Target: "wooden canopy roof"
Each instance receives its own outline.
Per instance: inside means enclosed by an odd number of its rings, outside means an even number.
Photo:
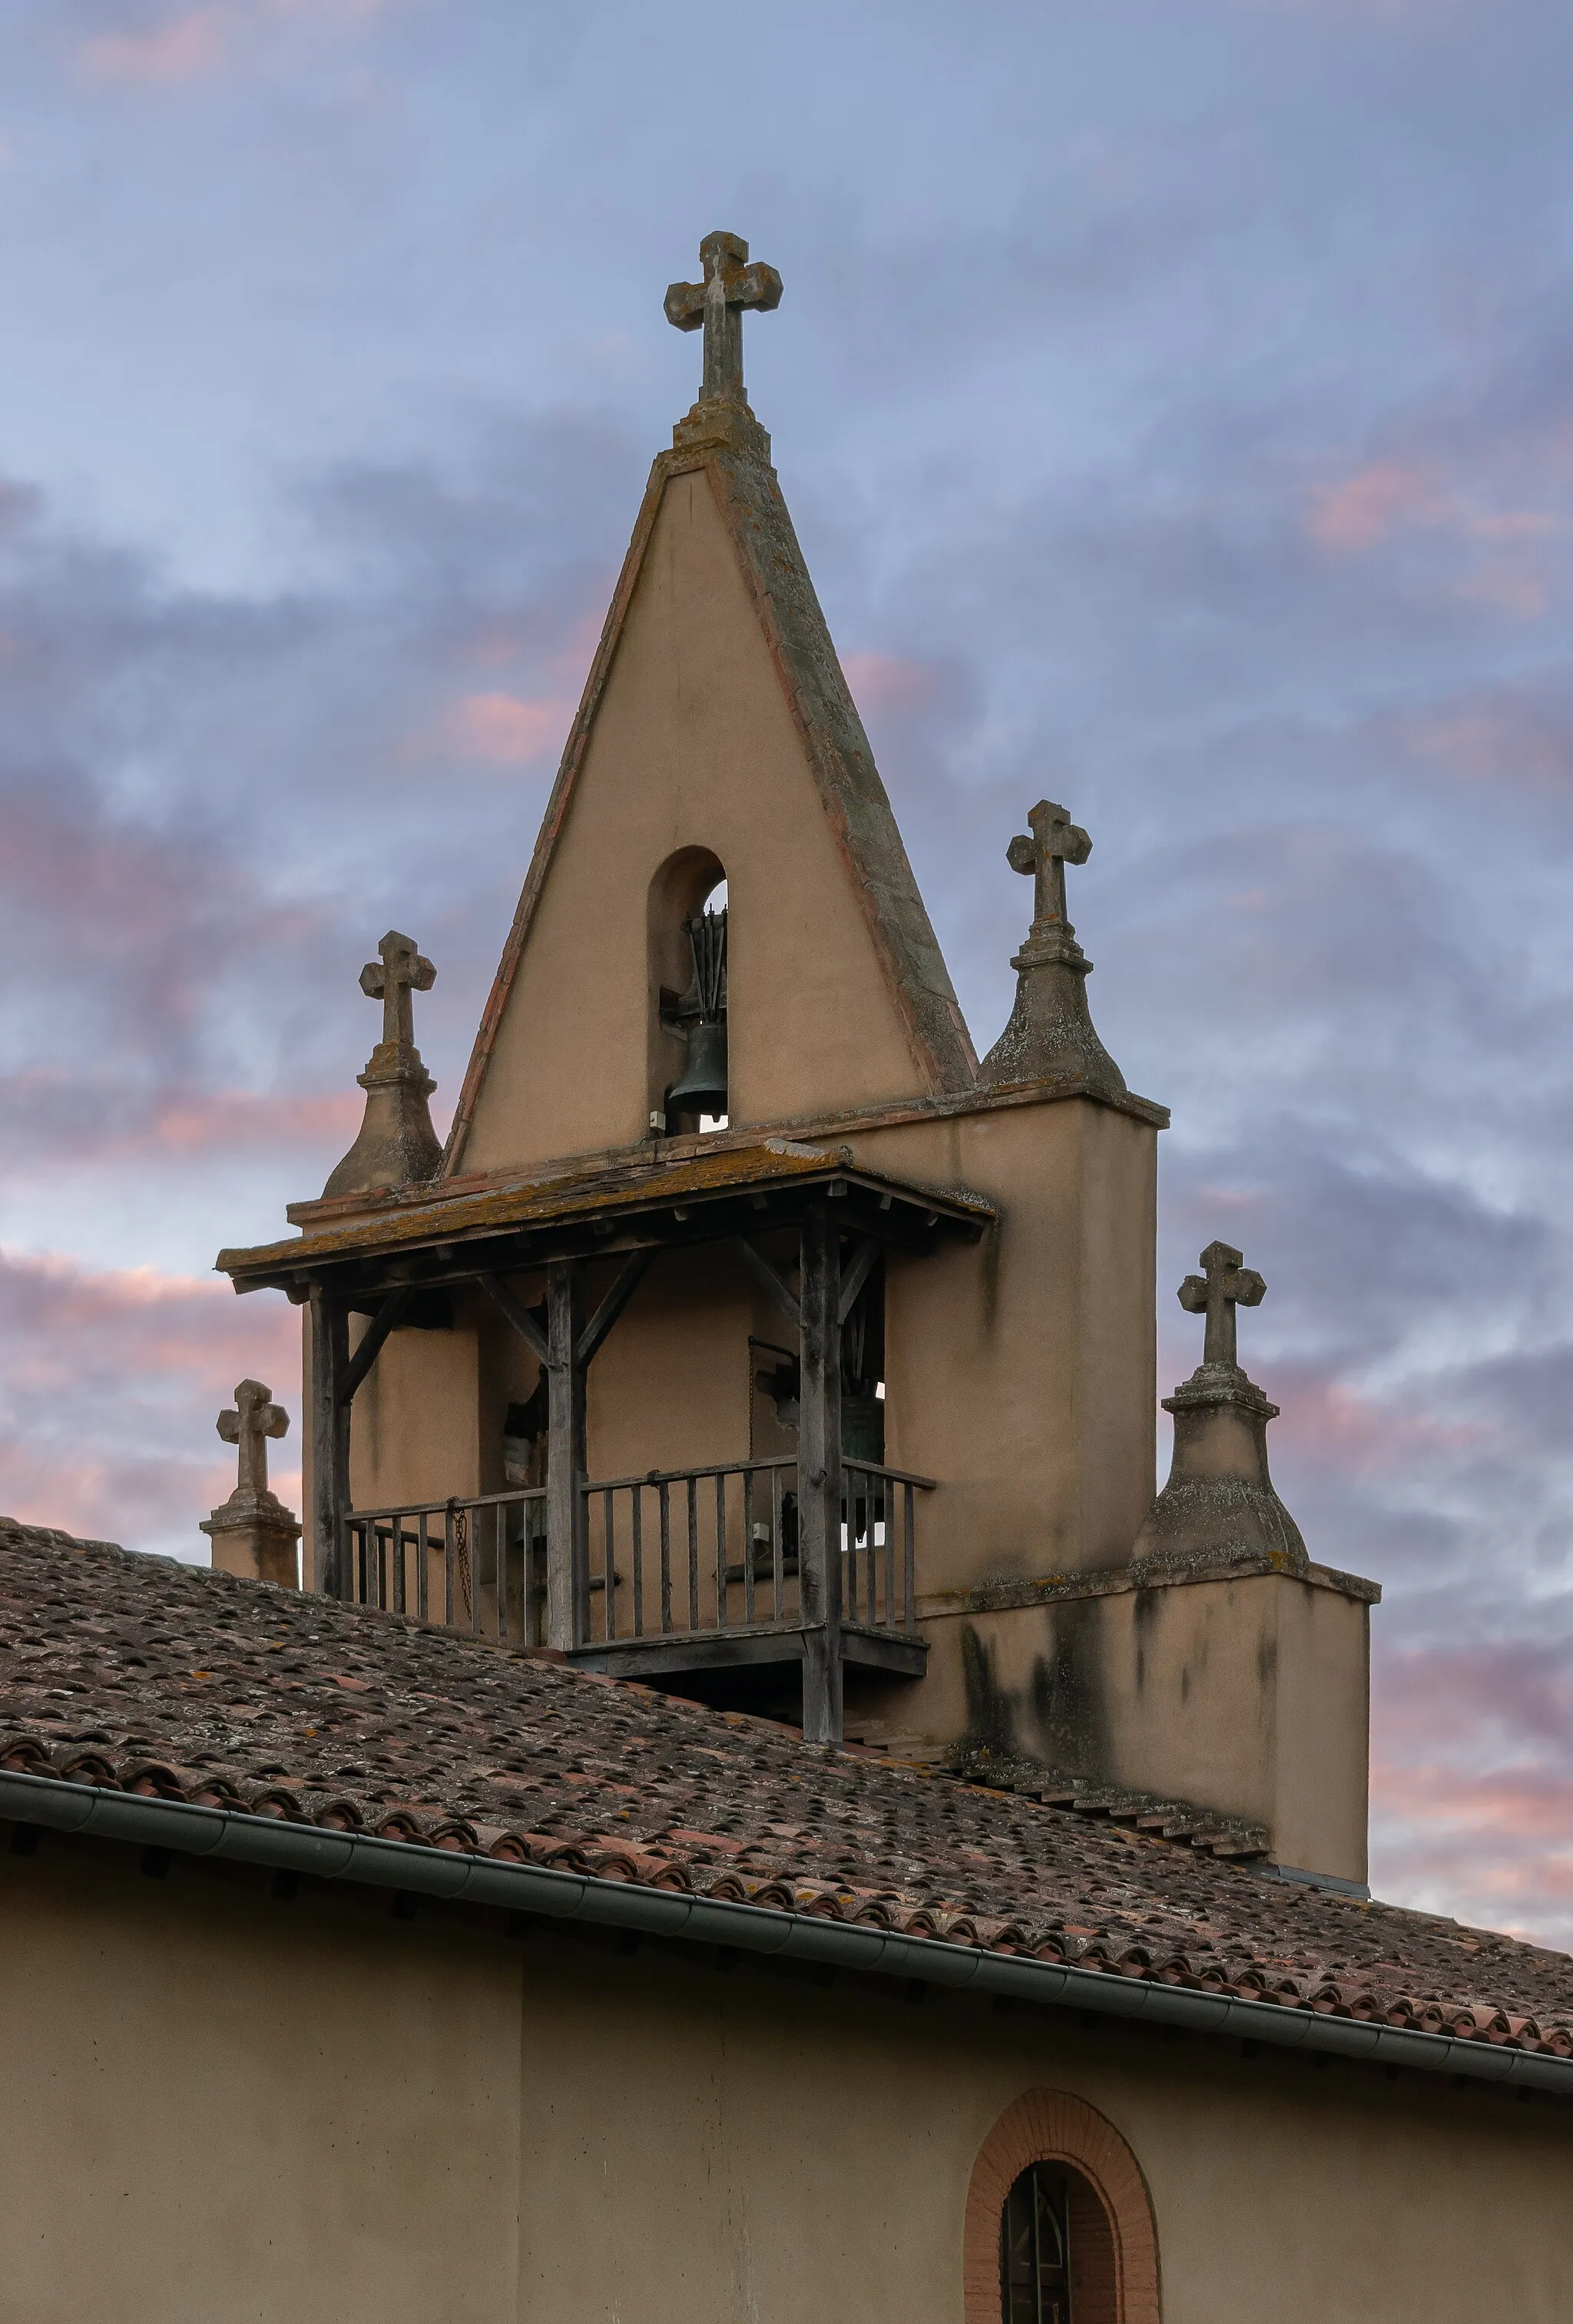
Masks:
[[[998,1214],[987,1199],[962,1188],[938,1191],[852,1165],[846,1148],[830,1152],[771,1139],[762,1144],[674,1161],[624,1164],[580,1175],[529,1179],[399,1205],[396,1210],[256,1248],[222,1250],[215,1263],[239,1292],[278,1286],[299,1297],[313,1282],[331,1282],[340,1290],[458,1282],[500,1268],[516,1270],[558,1258],[593,1257],[612,1250],[699,1243],[799,1224],[808,1209],[832,1200],[843,1206],[848,1227],[898,1248],[922,1251],[947,1231],[975,1240]]]

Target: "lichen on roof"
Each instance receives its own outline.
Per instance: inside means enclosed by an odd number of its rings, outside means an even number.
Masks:
[[[1573,2055],[1573,1959],[1436,1916],[1279,1882],[1168,1840],[851,1749],[805,1745],[789,1728],[702,1706],[396,1617],[0,1521],[0,1765],[114,1787],[799,1911],[1136,1978],[1565,2056]]]

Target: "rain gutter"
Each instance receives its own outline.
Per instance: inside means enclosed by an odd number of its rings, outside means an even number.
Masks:
[[[518,1913],[900,1979],[946,1991],[976,1993],[1395,2067],[1573,2097],[1573,2061],[1456,2036],[1404,2029],[881,1931],[875,1928],[451,1850],[0,1770],[0,1820],[162,1850]]]

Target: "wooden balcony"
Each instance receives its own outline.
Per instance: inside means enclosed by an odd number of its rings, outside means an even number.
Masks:
[[[917,1499],[934,1481],[878,1464],[842,1460],[837,1570],[818,1577],[799,1515],[798,1462],[786,1457],[581,1482],[571,1602],[564,1614],[552,1608],[547,1488],[522,1488],[491,1495],[349,1513],[349,1594],[354,1600],[491,1639],[538,1646],[567,1632],[567,1658],[618,1675],[684,1679],[727,1668],[805,1663],[827,1619],[836,1622],[840,1664],[897,1676],[921,1676],[928,1650],[915,1634]]]
[[[317,1589],[526,1641],[604,1669],[676,1678],[752,1662],[800,1665],[803,1731],[812,1740],[842,1738],[843,1665],[919,1674],[925,1650],[911,1631],[913,1497],[928,1483],[842,1454],[842,1337],[858,1300],[888,1256],[924,1259],[951,1237],[977,1242],[997,1217],[993,1204],[964,1189],[927,1187],[856,1166],[846,1148],[829,1153],[778,1139],[672,1160],[645,1154],[550,1181],[413,1188],[341,1223],[314,1204],[309,1232],[294,1240],[219,1256],[239,1291],[280,1286],[310,1312],[310,1571]],[[586,1373],[651,1265],[720,1244],[775,1306],[796,1351],[796,1458],[596,1481],[589,1480]],[[473,1293],[505,1320],[536,1361],[547,1400],[546,1486],[401,1508],[353,1510],[349,1490],[352,1404],[392,1333],[435,1318],[458,1292]],[[352,1353],[350,1316],[368,1319]]]

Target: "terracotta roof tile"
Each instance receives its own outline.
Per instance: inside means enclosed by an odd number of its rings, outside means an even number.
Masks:
[[[0,1521],[0,1766],[272,1816],[865,1923],[1146,1979],[1566,2056],[1573,2055],[1573,1959],[1441,1918],[1290,1884],[1138,1831],[852,1751],[805,1745],[789,1729],[371,1611]]]

